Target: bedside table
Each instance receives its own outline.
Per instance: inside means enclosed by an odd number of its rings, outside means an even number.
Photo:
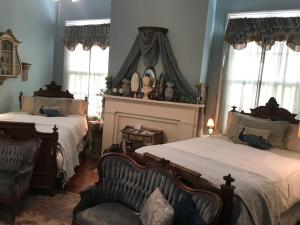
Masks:
[[[88,138],[90,146],[89,153],[88,151],[88,156],[92,158],[99,158],[101,155],[102,137],[103,125],[103,121],[101,120],[92,120],[88,121]]]
[[[155,129],[149,128],[144,127],[140,129],[134,129],[134,128],[130,126],[126,126],[122,131],[122,136],[123,142],[124,140],[126,144],[121,147],[126,148],[126,151],[132,152],[136,150],[136,149],[146,145],[150,145],[163,144],[163,141],[164,135],[162,130]]]

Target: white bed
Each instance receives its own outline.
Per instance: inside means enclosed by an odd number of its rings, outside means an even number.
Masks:
[[[35,123],[36,130],[39,132],[52,133],[54,125],[56,125],[58,129],[59,136],[58,141],[61,147],[62,155],[58,155],[58,165],[62,164],[62,169],[65,173],[65,184],[74,174],[74,168],[79,165],[79,154],[82,150],[81,143],[88,130],[87,120],[85,116],[75,115],[70,115],[63,117],[48,117],[37,115],[32,115],[25,112],[8,112],[10,113],[0,114],[0,121],[21,122]]]
[[[295,225],[296,221],[300,219],[300,207],[296,208],[296,203],[300,203],[300,153],[285,150],[273,149],[267,151],[259,150],[249,146],[240,144],[235,144],[228,138],[224,136],[215,136],[211,137],[203,137],[161,145],[143,147],[135,151],[138,153],[143,153],[147,152],[160,157],[168,159],[177,164],[198,172],[206,179],[218,186],[223,182],[222,177],[229,172],[236,180],[234,184],[236,187],[235,193],[236,195],[235,199],[233,220],[234,224],[243,225],[251,224],[258,225],[270,225],[277,224],[290,225]],[[290,209],[292,213],[287,213]]]

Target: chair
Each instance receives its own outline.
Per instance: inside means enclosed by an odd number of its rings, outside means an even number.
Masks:
[[[222,208],[222,201],[218,194],[205,190],[191,187],[184,184],[178,179],[178,174],[173,172],[169,164],[163,165],[159,163],[148,164],[144,166],[140,164],[132,158],[125,154],[119,153],[111,153],[103,156],[100,161],[98,166],[99,176],[99,182],[94,186],[90,187],[81,193],[81,200],[78,205],[74,208],[73,213],[74,219],[72,225],[117,225],[122,224],[141,225],[140,217],[135,212],[140,212],[146,200],[156,187],[160,188],[168,202],[172,205],[179,201],[185,193],[189,193],[193,195],[193,200],[196,206],[199,215],[207,225],[213,225],[217,224]]]
[[[15,140],[10,138],[4,133],[0,130],[0,198],[0,204],[9,205],[11,209],[12,215],[12,222],[14,225],[17,204],[19,200],[25,196],[28,192],[34,167],[34,163],[36,158],[41,144],[41,140],[33,138],[26,140]]]

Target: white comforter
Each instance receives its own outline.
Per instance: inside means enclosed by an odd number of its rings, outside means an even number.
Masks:
[[[269,151],[259,150],[245,145],[235,144],[225,137],[203,137],[177,142],[157,146],[149,146],[136,150],[140,153],[147,152],[170,160],[175,163],[201,173],[202,177],[210,181],[216,185],[223,183],[222,177],[230,172],[236,180],[235,184],[236,188],[235,192],[237,196],[235,200],[241,202],[238,215],[234,215],[235,224],[275,225],[280,224],[280,215],[285,212],[295,204],[300,201],[300,154],[283,150],[279,150],[273,149]]]
[[[59,136],[58,141],[62,147],[63,155],[63,162],[62,169],[65,171],[66,175],[65,179],[66,181],[74,175],[74,169],[79,163],[79,157],[78,146],[81,141],[86,134],[88,127],[86,118],[84,116],[74,115],[70,115],[66,117],[48,117],[35,115],[31,115],[26,113],[18,112],[9,112],[11,113],[0,114],[0,121],[25,122],[31,123],[35,123],[36,130],[39,132],[52,133],[54,125],[56,125],[58,129]]]

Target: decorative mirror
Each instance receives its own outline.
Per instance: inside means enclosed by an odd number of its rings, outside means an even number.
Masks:
[[[143,77],[146,76],[148,76],[153,79],[151,79],[152,81],[152,86],[150,87],[154,88],[156,84],[156,73],[154,68],[153,67],[149,67],[147,68],[146,68],[144,72]]]
[[[140,77],[138,73],[136,72],[132,75],[131,82],[131,90],[133,94],[133,97],[137,98],[136,97],[138,96],[136,95],[139,89],[140,85]]]
[[[18,53],[18,46],[21,42],[16,39],[11,30],[7,30],[6,32],[0,32],[0,84],[2,84],[5,79],[10,78],[15,78],[20,74],[21,70],[21,64]]]

